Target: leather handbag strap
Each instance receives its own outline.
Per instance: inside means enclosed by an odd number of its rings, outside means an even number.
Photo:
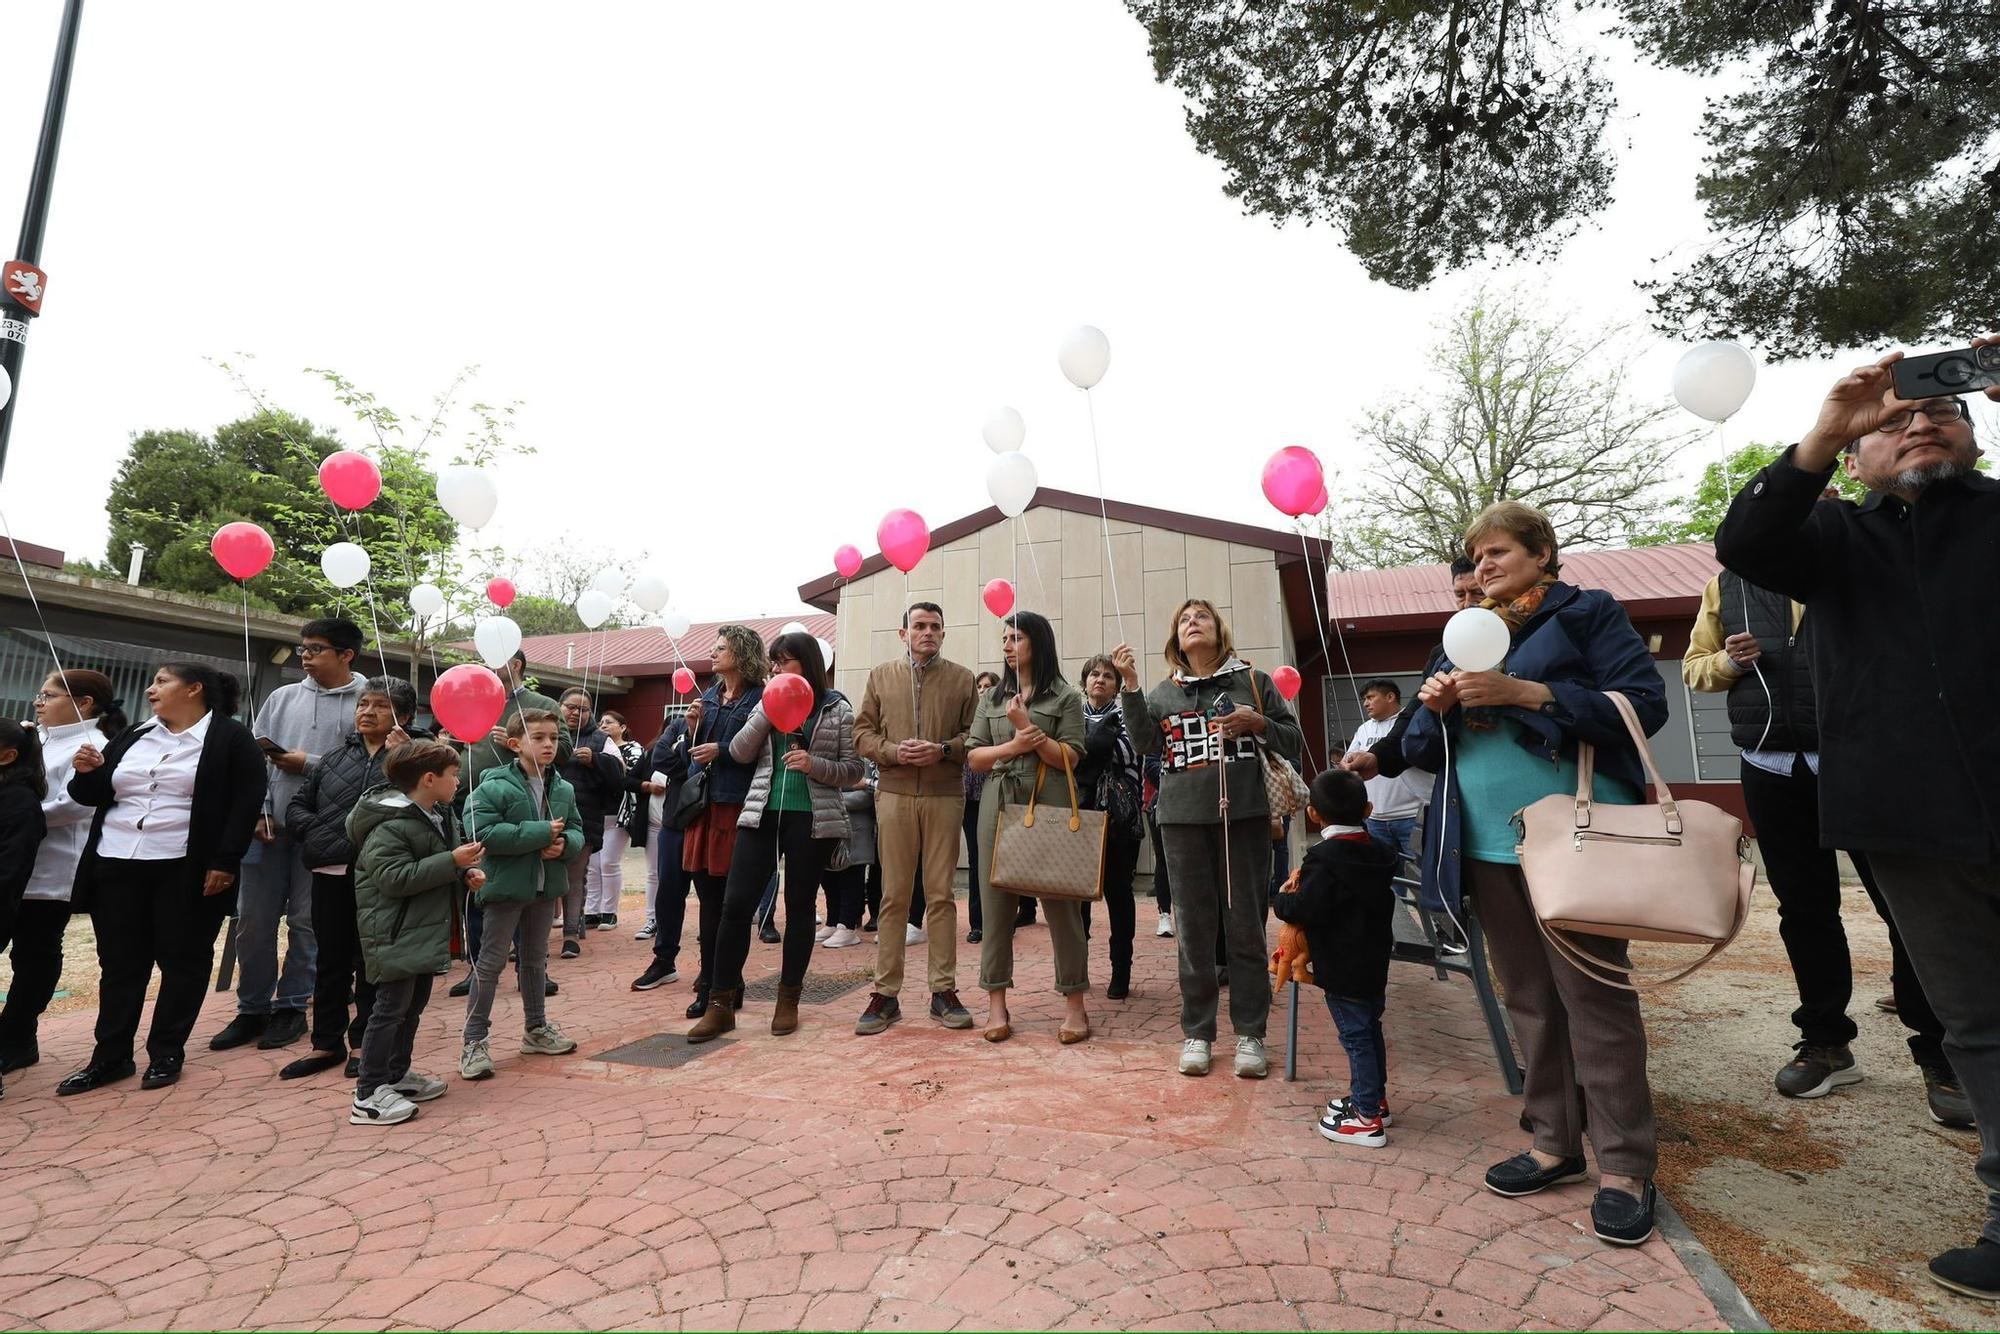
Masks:
[[[1552,928],[1537,915],[1535,919],[1539,930],[1556,952],[1581,972],[1604,985],[1636,993],[1651,987],[1663,986],[1686,977],[1712,961],[1736,939],[1747,920],[1755,872],[1753,865],[1745,861],[1739,869],[1740,888],[1738,909],[1728,935],[1714,945],[1702,956],[1683,967],[1668,966],[1655,969],[1645,969],[1634,966],[1619,969],[1586,953],[1560,929]],[[1647,979],[1642,983],[1623,981],[1619,973],[1634,979]]]
[[[1081,830],[1080,803],[1068,746],[1060,746],[1063,756],[1063,769],[1068,787],[1070,812],[1069,827],[1072,833]],[[1023,819],[1023,827],[1033,828],[1039,795],[1050,767],[1045,760],[1038,760],[1037,779]]]
[[[1602,692],[1618,712],[1641,759],[1645,775],[1658,792],[1660,808],[1667,832],[1676,836],[1682,832],[1682,821],[1672,791],[1660,773],[1649,741],[1630,702],[1621,692]],[[1576,809],[1575,828],[1590,828],[1595,768],[1595,747],[1589,742],[1579,742],[1578,784],[1575,796]]]

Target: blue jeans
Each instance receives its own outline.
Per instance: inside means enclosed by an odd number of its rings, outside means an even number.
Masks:
[[[1326,1001],[1350,1063],[1350,1094],[1356,1115],[1371,1117],[1379,1114],[1385,1094],[1386,1072],[1386,1050],[1381,1023],[1385,1002],[1380,999],[1365,1001],[1339,997],[1327,992]]]
[[[1417,818],[1413,816],[1391,819],[1367,818],[1366,827],[1371,836],[1398,849],[1405,860],[1416,860],[1416,855],[1413,849],[1413,841]]]
[[[282,836],[267,844],[254,842],[242,865],[237,901],[238,1009],[243,1014],[267,1015],[276,1010],[306,1010],[312,997],[316,978],[317,942],[311,918],[311,876],[291,838]],[[282,975],[276,958],[279,918],[285,918],[290,929]]]

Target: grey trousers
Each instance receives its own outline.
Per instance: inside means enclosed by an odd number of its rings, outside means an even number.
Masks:
[[[982,896],[983,929],[980,956],[980,985],[983,990],[1011,989],[1014,985],[1014,936],[1021,897],[986,884],[974,891]],[[1049,932],[1055,967],[1055,991],[1063,995],[1085,992],[1089,988],[1086,939],[1082,901],[1051,898],[1038,901]]]
[[[1162,824],[1161,830],[1172,886],[1182,1002],[1181,1022],[1184,1038],[1216,1040],[1219,990],[1215,957],[1217,933],[1226,912],[1231,1023],[1236,1036],[1264,1039],[1271,1002],[1271,984],[1266,955],[1266,918],[1272,850],[1268,819],[1262,815],[1247,819],[1212,824]]]
[[[490,1011],[518,928],[518,982],[523,1008],[524,1032],[542,1026],[545,1021],[545,985],[550,931],[555,919],[558,901],[553,899],[484,904],[480,954],[473,970],[463,1037],[466,1044],[487,1039],[490,1031]]]
[[[1870,851],[1867,858],[1927,996],[1945,1028],[1943,1050],[1971,1103],[1982,1146],[1975,1170],[1988,1193],[1984,1238],[2000,1244],[2000,986],[1994,979],[1995,960],[2000,960],[2000,865],[1978,865]]]
[[[1590,978],[1554,952],[1540,932],[1520,866],[1467,860],[1464,871],[1525,1064],[1525,1110],[1534,1127],[1534,1148],[1550,1155],[1580,1156],[1584,1134],[1575,1095],[1580,1086],[1588,1111],[1589,1134],[1601,1173],[1650,1179],[1658,1162],[1653,1101],[1647,1078],[1647,1042],[1637,995]],[[1577,933],[1572,938],[1587,953],[1621,968],[1630,961],[1625,942]]]

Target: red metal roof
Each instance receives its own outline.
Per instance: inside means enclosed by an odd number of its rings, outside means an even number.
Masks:
[[[734,621],[696,622],[679,642],[680,657],[662,628],[652,625],[604,631],[600,642],[599,632],[590,631],[525,638],[521,646],[530,663],[558,667],[570,664],[573,670],[589,669],[614,675],[640,677],[669,675],[685,656],[686,664],[699,676],[710,670],[709,653],[721,625],[733,623],[746,625],[768,643],[788,623],[796,619],[814,636],[833,643],[838,619],[832,614],[814,613],[796,616],[744,618]]]
[[[1710,543],[1686,543],[1614,550],[1563,552],[1561,578],[1575,586],[1608,590],[1635,617],[1693,616],[1706,583],[1720,570]],[[1329,573],[1329,612],[1346,626],[1363,630],[1401,630],[1442,623],[1452,611],[1448,565],[1430,564],[1388,570]]]

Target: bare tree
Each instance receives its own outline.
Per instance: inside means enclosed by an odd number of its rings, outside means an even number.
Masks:
[[[1453,558],[1469,520],[1490,503],[1511,498],[1548,513],[1565,548],[1621,544],[1656,518],[1673,452],[1689,437],[1666,428],[1673,409],[1663,402],[1648,406],[1631,397],[1626,383],[1629,348],[1623,330],[1615,327],[1578,332],[1535,316],[1524,293],[1480,291],[1446,323],[1431,359],[1442,382],[1436,398],[1421,402],[1404,395],[1369,412],[1359,430],[1375,457],[1364,474],[1347,479],[1326,524],[1335,564],[1343,568],[1381,568]]]

